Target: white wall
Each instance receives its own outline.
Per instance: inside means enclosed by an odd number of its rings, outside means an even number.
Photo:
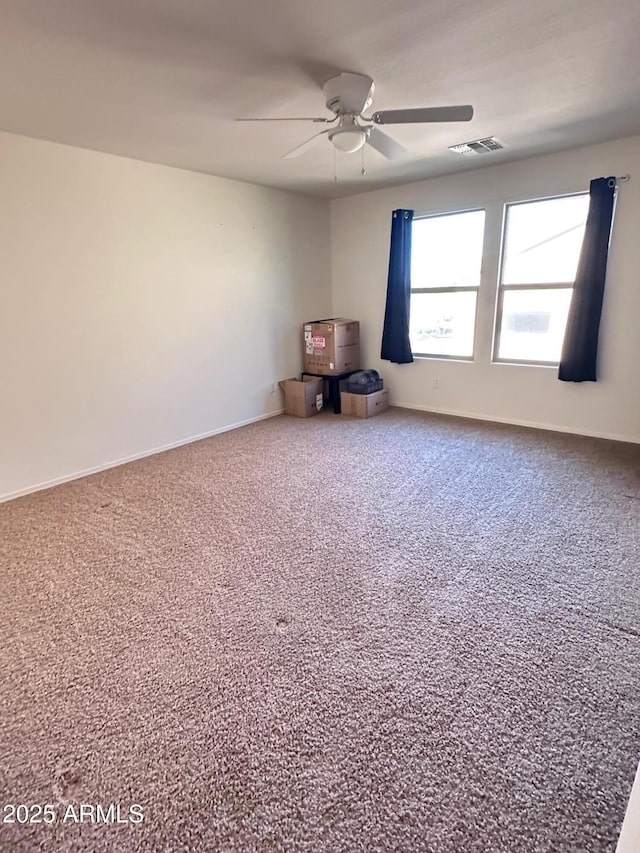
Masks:
[[[329,256],[329,205],[326,201],[7,134],[0,134],[0,498],[278,410],[281,406],[280,392],[270,394],[270,384],[301,370],[300,323],[330,313]]]
[[[396,187],[331,202],[333,313],[362,320],[365,365],[382,371],[393,404],[528,424],[640,442],[640,177],[640,138],[634,138]],[[621,186],[618,196],[600,336],[599,382],[577,384],[558,382],[556,369],[490,363],[503,206],[504,202],[586,190],[592,177],[631,173],[631,181]],[[486,207],[485,253],[477,317],[475,362],[471,363],[426,359],[402,367],[379,360],[386,291],[391,211],[400,207],[415,209],[417,214],[436,213],[476,207]],[[434,388],[435,379],[440,379],[440,389]]]
[[[331,202],[331,247],[327,201],[0,133],[0,499],[277,411],[281,407],[280,393],[270,394],[271,383],[300,370],[299,324],[313,316],[348,315],[361,319],[365,364],[382,370],[394,403],[640,441],[640,329],[640,238],[640,137],[369,193]],[[577,385],[558,382],[554,369],[490,364],[502,208],[505,201],[584,190],[593,176],[630,172],[633,178],[619,190],[601,333],[600,382]],[[379,360],[392,208],[411,207],[421,214],[486,206],[486,250],[479,301],[476,362],[427,360],[400,367]],[[332,304],[327,260],[332,253]]]

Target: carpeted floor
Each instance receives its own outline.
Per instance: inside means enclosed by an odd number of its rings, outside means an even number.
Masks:
[[[2,851],[336,851],[428,851],[434,853],[614,851],[640,751],[639,447],[393,410],[368,421],[325,415],[306,421],[283,416],[0,506],[0,632],[0,803],[53,804],[54,824],[0,824]],[[121,804],[122,821],[132,803],[141,805],[145,822],[115,824],[62,822],[68,806]]]

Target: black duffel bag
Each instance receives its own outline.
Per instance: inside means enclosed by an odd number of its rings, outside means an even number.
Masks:
[[[383,381],[379,374],[376,370],[362,370],[351,375],[347,380],[347,391],[350,393],[367,395],[383,389]]]

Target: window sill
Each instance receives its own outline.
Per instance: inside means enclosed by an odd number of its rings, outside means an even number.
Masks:
[[[559,367],[559,363],[540,361],[520,361],[508,359],[494,359],[490,362],[492,366],[496,365],[500,366],[531,367],[552,369],[557,370]]]
[[[476,360],[472,357],[438,355],[434,355],[419,353],[412,353],[414,360],[444,361],[451,362],[473,363]]]

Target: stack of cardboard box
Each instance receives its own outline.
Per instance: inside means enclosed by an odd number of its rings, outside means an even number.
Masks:
[[[371,394],[339,392],[338,385],[343,386],[342,375],[352,374],[360,369],[360,330],[358,321],[342,318],[330,318],[305,323],[303,327],[304,357],[304,373],[302,379],[288,379],[280,383],[285,395],[285,413],[299,417],[309,417],[320,412],[323,407],[323,377],[327,378],[335,403],[338,393],[343,414],[363,418],[368,418],[388,408],[388,391],[378,390]],[[340,407],[333,409],[338,412]],[[380,382],[375,388],[380,388]]]

